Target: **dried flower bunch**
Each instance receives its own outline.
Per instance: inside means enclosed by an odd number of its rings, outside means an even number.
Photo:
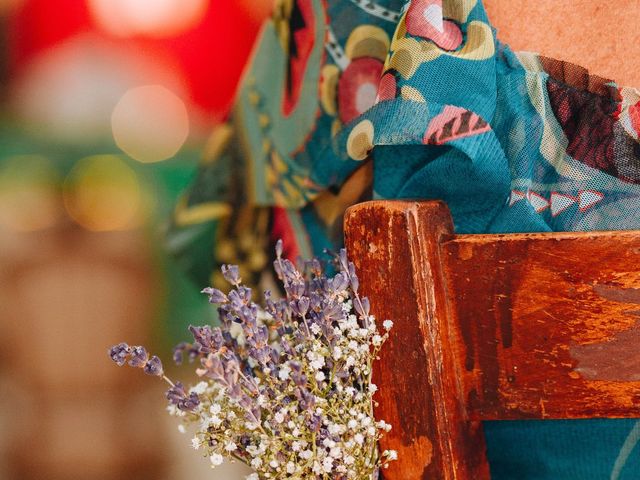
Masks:
[[[180,364],[185,357],[200,364],[195,373],[203,380],[187,390],[180,382],[173,383],[167,378],[157,357],[149,357],[145,349],[122,344],[111,347],[110,356],[117,364],[143,368],[146,373],[164,378],[172,385],[167,394],[170,413],[180,418],[183,424],[195,425],[194,448],[202,450],[214,466],[221,464],[224,457],[235,458],[251,466],[256,471],[247,480],[268,479],[372,479],[397,456],[393,450],[378,453],[377,440],[392,427],[383,421],[376,421],[373,415],[373,396],[378,388],[371,382],[372,365],[393,324],[390,320],[383,322],[384,334],[378,331],[374,317],[369,314],[369,301],[358,294],[358,280],[353,266],[343,249],[335,260],[338,273],[331,278],[325,276],[320,261],[314,259],[306,263],[305,274],[298,271],[290,261],[282,258],[282,244],[278,241],[274,268],[287,296],[276,300],[267,290],[263,308],[253,302],[251,290],[241,285],[237,266],[223,266],[222,273],[233,288],[228,294],[212,288],[203,289],[211,303],[218,304],[221,327],[189,327],[195,341],[191,344],[183,343],[175,348],[174,360]]]

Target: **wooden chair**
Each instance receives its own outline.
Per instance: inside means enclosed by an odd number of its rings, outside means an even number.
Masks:
[[[448,207],[440,202],[378,201],[356,205],[347,211],[345,219],[346,245],[360,275],[362,293],[371,298],[372,312],[380,320],[391,318],[395,324],[377,367],[376,381],[380,387],[378,416],[393,424],[393,430],[384,437],[382,447],[398,450],[399,460],[383,473],[386,480],[443,479],[470,480],[489,479],[481,420],[492,420],[615,417],[640,417],[640,231],[471,235],[455,235]]]

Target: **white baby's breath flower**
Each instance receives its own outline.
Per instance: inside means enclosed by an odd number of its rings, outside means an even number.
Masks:
[[[332,355],[334,360],[340,360],[342,357],[342,350],[339,346],[335,346],[333,350],[333,354]]]
[[[393,321],[389,320],[385,320],[383,323],[383,328],[388,331],[393,327],[394,323]]]
[[[198,384],[193,387],[189,389],[189,393],[195,393],[199,395],[205,393],[208,387],[208,383],[203,381],[204,382],[199,382]]]
[[[288,379],[290,375],[291,371],[290,368],[286,365],[282,368],[281,368],[278,374],[279,379],[283,381]]]
[[[210,461],[213,467],[218,466],[222,464],[224,460],[223,456],[217,453],[215,453],[210,456]]]
[[[193,449],[197,450],[200,449],[200,448],[202,444],[201,440],[196,436],[194,436],[191,441]]]

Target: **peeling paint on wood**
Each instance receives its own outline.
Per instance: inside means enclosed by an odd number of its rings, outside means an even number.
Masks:
[[[593,288],[594,292],[606,299],[617,302],[635,304],[640,305],[640,288],[625,288],[609,285],[596,284]]]
[[[611,339],[605,342],[583,345],[575,345],[570,347],[571,356],[578,362],[575,371],[588,380],[595,380],[619,382],[640,382],[640,321],[632,329],[618,333]],[[640,388],[636,391],[640,393]]]
[[[378,319],[391,318],[396,323],[376,368],[375,380],[379,387],[377,414],[395,427],[382,441],[382,447],[399,450],[399,458],[384,475],[385,480],[443,479],[450,480],[489,479],[480,420],[490,419],[640,417],[640,240],[640,231],[477,235],[453,235],[451,218],[445,205],[439,202],[382,201],[362,203],[346,211],[346,245],[359,272],[363,292],[371,298],[372,312]]]

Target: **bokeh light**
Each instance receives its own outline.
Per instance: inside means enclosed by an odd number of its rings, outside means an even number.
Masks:
[[[65,181],[64,188],[64,202],[69,214],[78,224],[91,231],[110,231],[131,229],[139,226],[143,221],[145,210],[145,201],[136,173],[122,159],[112,155],[100,155],[85,158],[77,162]]]
[[[74,144],[102,143],[112,135],[110,121],[114,106],[125,93],[134,86],[155,83],[161,84],[182,95],[186,90],[185,83],[175,64],[134,49],[125,49],[112,42],[91,34],[81,34],[44,51],[31,62],[19,77],[15,79],[11,96],[12,105],[26,126],[37,136],[46,136]]]
[[[124,37],[140,35],[158,38],[174,36],[184,32],[194,27],[203,19],[209,4],[209,0],[88,0],[88,5],[95,22],[110,34]]]
[[[184,102],[171,91],[161,85],[151,85],[130,89],[120,100],[112,113],[112,132],[117,145],[132,158],[145,163],[161,161],[173,157],[180,149],[189,135],[189,116]]]
[[[26,232],[44,229],[53,225],[61,218],[64,212],[60,201],[58,185],[59,179],[57,172],[49,160],[42,156],[15,156],[5,160],[0,171],[0,226],[16,232]]]

